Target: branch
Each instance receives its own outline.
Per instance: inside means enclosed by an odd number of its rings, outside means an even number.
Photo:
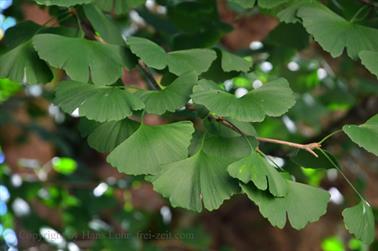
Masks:
[[[256,141],[257,140],[261,142],[266,142],[276,144],[284,145],[295,148],[304,150],[316,157],[318,157],[318,156],[314,151],[315,149],[319,149],[321,148],[321,144],[317,142],[306,144],[292,143],[294,142],[285,141],[276,139],[260,137],[256,137]],[[223,117],[216,117],[212,115],[208,115],[212,118],[221,123],[225,126],[233,130],[238,133],[242,136],[246,136],[246,135],[243,131],[230,121],[229,121]]]
[[[159,85],[156,81],[153,75],[150,70],[143,62],[139,62],[138,67],[144,76],[145,76],[146,80],[147,83],[150,89],[155,90],[159,90],[161,89]]]

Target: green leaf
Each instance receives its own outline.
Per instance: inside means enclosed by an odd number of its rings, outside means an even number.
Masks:
[[[361,51],[359,54],[359,56],[363,65],[372,73],[376,76],[378,77],[378,52],[372,51]]]
[[[52,159],[52,166],[55,171],[62,174],[67,175],[71,174],[77,169],[77,165],[76,161],[70,158],[56,157]]]
[[[113,44],[120,45],[124,45],[124,41],[122,37],[120,29],[106,16],[104,14],[98,7],[92,4],[89,4],[82,7],[86,16],[90,22],[97,33],[107,42]]]
[[[218,208],[222,204],[224,200],[229,198],[239,190],[236,184],[227,173],[227,164],[223,161],[222,156],[212,156],[207,154],[200,149],[196,154],[189,158],[176,162],[162,166],[161,173],[153,180],[154,189],[164,196],[169,198],[171,205],[175,207],[181,207],[199,212],[204,207],[210,211]]]
[[[346,125],[343,127],[343,131],[348,135],[351,140],[368,151],[378,156],[378,114],[376,114],[364,123],[365,124],[359,125]]]
[[[102,9],[102,10],[110,13],[114,13],[116,15],[121,15],[128,14],[128,13],[131,9],[139,6],[145,3],[145,0],[99,0],[95,0],[96,5]]]
[[[316,157],[309,153],[308,151],[302,150],[297,151],[293,157],[291,158],[294,162],[296,164],[300,166],[305,168],[320,169],[330,169],[335,168],[325,155],[320,151],[314,148],[314,152],[319,156],[317,157]],[[328,152],[324,150],[323,150],[333,162],[339,166],[337,161],[335,157]]]
[[[333,57],[337,57],[341,55],[345,49],[350,57],[355,59],[362,50],[375,50],[378,46],[378,30],[376,29],[360,25],[349,21],[338,15],[323,5],[318,3],[313,4],[306,4],[299,9],[297,15],[303,20],[303,24],[306,29],[322,47],[325,50],[330,53]]]
[[[136,110],[140,110],[144,108],[144,105],[140,99],[134,94],[130,93],[126,90],[118,87],[96,86],[89,84],[82,83],[74,81],[62,81],[59,85],[56,91],[56,97],[55,101],[66,113],[71,113],[78,108],[80,116],[84,116],[90,119],[101,122],[124,119],[128,116],[132,115],[132,111]]]
[[[147,39],[138,37],[130,37],[127,39],[127,43],[129,46],[131,51],[137,56],[143,60],[145,64],[153,68],[160,70],[164,69],[167,65],[167,57],[168,57],[165,51],[160,46],[153,42]]]
[[[121,172],[133,175],[138,175],[157,174],[160,170],[160,165],[169,163],[183,159],[188,155],[188,148],[190,144],[191,136],[194,131],[192,123],[187,121],[155,126],[150,126],[142,124],[137,131],[112,151],[106,160]]]
[[[353,207],[344,209],[342,213],[344,220],[345,225],[349,232],[355,235],[359,239],[366,244],[370,244],[374,241],[375,237],[375,222],[373,212],[371,207],[366,202],[362,201],[359,204]]]
[[[288,186],[286,181],[281,175],[265,158],[255,151],[253,150],[251,154],[244,158],[233,163],[228,166],[228,172],[230,176],[238,179],[246,184],[252,181],[257,188],[261,190],[266,190],[269,188],[270,193],[275,196],[282,197],[287,194]]]
[[[242,189],[252,201],[254,201],[259,208],[261,214],[268,219],[271,224],[279,228],[283,228],[286,223],[287,217],[292,227],[299,230],[306,226],[308,223],[316,221],[326,212],[327,206],[330,196],[328,192],[322,189],[299,183],[291,181],[287,181],[288,187],[288,194],[284,197],[274,197],[249,185],[241,185]]]
[[[198,75],[202,73],[207,71],[210,67],[212,62],[216,59],[216,55],[215,51],[208,49],[190,49],[186,50],[182,50],[170,52],[168,54],[168,65],[170,72],[171,72],[177,75],[180,75],[186,72],[195,71]]]
[[[259,122],[263,121],[266,115],[271,116],[280,116],[287,112],[295,103],[295,98],[293,93],[289,86],[288,82],[284,79],[280,78],[251,91],[243,97],[238,98],[233,95],[222,90],[213,83],[205,80],[200,81],[200,84],[194,87],[192,98],[195,103],[203,105],[211,111],[221,116],[228,117],[245,122]]]
[[[139,123],[129,119],[123,119],[125,120],[107,122],[98,126],[89,134],[88,139],[88,144],[93,148],[100,152],[104,152],[106,153],[110,152],[130,136],[138,129]]]
[[[268,9],[276,7],[288,1],[289,0],[259,0],[257,1],[259,6],[260,7]],[[229,2],[235,3],[242,7],[243,8],[251,8],[255,5],[256,1],[256,0],[229,0]]]
[[[158,114],[162,114],[168,111],[173,112],[177,109],[183,107],[188,101],[192,92],[193,87],[197,81],[197,77],[194,72],[190,72],[182,75],[172,82],[168,87],[163,90],[158,91],[154,90],[146,91],[142,91],[138,94],[145,104],[145,111],[148,113]]]
[[[222,68],[225,72],[236,71],[246,72],[251,68],[252,64],[252,63],[238,56],[224,50],[222,50],[222,60],[221,62]]]
[[[74,80],[87,83],[91,77],[92,82],[97,85],[104,85],[111,84],[118,80],[122,75],[123,61],[121,57],[122,53],[121,48],[114,45],[104,44],[80,38],[72,38],[50,34],[43,34],[37,35],[33,38],[33,44],[40,57],[52,66],[64,69],[69,77]]]
[[[91,2],[94,0],[34,0],[39,4],[49,6],[56,5],[54,6],[69,7],[76,5],[86,4]]]
[[[3,78],[5,77],[10,79],[21,83],[36,84],[46,83],[50,81],[53,77],[49,68],[44,61],[40,60],[37,54],[34,50],[30,42],[27,42],[20,45],[6,53],[0,57],[0,77]]]

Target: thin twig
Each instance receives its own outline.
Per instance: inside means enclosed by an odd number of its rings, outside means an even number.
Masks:
[[[142,73],[145,77],[147,81],[146,81],[150,89],[155,90],[159,90],[161,89],[159,85],[156,81],[153,75],[150,71],[148,67],[144,65],[141,61],[138,65],[138,67]]]

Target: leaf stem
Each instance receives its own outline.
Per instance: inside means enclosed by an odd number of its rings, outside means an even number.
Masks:
[[[327,159],[331,164],[333,166],[337,169],[346,181],[351,187],[359,197],[360,199],[366,203],[368,203],[361,194],[355,187],[352,183],[347,177],[338,165],[325,153],[323,149],[319,148],[319,150]]]
[[[323,143],[330,138],[335,135],[343,131],[340,129],[337,130],[331,133],[326,136],[321,140],[318,142],[321,144]]]
[[[139,63],[138,66],[138,67],[144,76],[145,76],[148,87],[153,90],[159,90],[161,89],[159,85],[156,81],[154,77],[147,66],[146,67],[143,63]]]
[[[357,20],[358,20],[359,15],[366,9],[369,7],[365,5],[363,6],[357,10],[357,11],[350,20],[351,23],[353,23]]]

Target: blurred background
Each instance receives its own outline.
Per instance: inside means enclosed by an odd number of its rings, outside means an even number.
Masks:
[[[232,251],[269,250],[296,251],[321,250],[325,251],[368,250],[345,231],[341,213],[343,208],[354,204],[359,200],[351,188],[334,169],[324,170],[308,167],[297,168],[290,160],[291,149],[270,145],[260,147],[286,169],[295,174],[299,181],[322,187],[331,193],[331,201],[326,215],[300,232],[288,227],[280,230],[273,227],[259,213],[256,206],[244,196],[235,196],[216,211],[197,214],[185,210],[173,208],[140,177],[122,175],[105,163],[106,156],[91,149],[80,133],[80,124],[76,114],[66,115],[53,102],[53,82],[46,85],[27,85],[0,78],[0,250],[106,250],[187,251],[201,250]],[[217,1],[149,0],[138,1],[112,15],[123,36],[138,35],[148,37],[170,50],[203,47],[225,48],[254,62],[253,73],[237,76],[220,71],[220,64],[216,60],[207,74],[238,96],[274,77],[282,76],[288,79],[297,96],[297,104],[285,116],[278,118],[267,118],[263,123],[255,125],[260,136],[305,143],[318,140],[348,123],[362,123],[378,111],[378,81],[358,63],[345,56],[333,59],[312,41],[300,24],[279,24],[269,11],[254,9],[245,11],[234,1]],[[336,156],[348,177],[374,208],[378,208],[378,159],[350,142],[345,136],[337,134],[326,143],[326,149]],[[20,22],[30,20],[41,25],[50,19],[49,25],[70,25],[73,21],[69,18],[57,17],[55,8],[42,8],[27,0],[0,0],[0,52],[7,38],[7,30]],[[351,17],[364,1],[342,0],[325,1],[334,11],[346,17]],[[123,82],[143,87],[146,83],[137,71],[124,72]],[[378,18],[372,18],[367,25],[378,27]],[[149,117],[151,123],[160,123],[161,118]],[[378,240],[369,249],[378,251]],[[63,74],[56,69],[55,75]]]

